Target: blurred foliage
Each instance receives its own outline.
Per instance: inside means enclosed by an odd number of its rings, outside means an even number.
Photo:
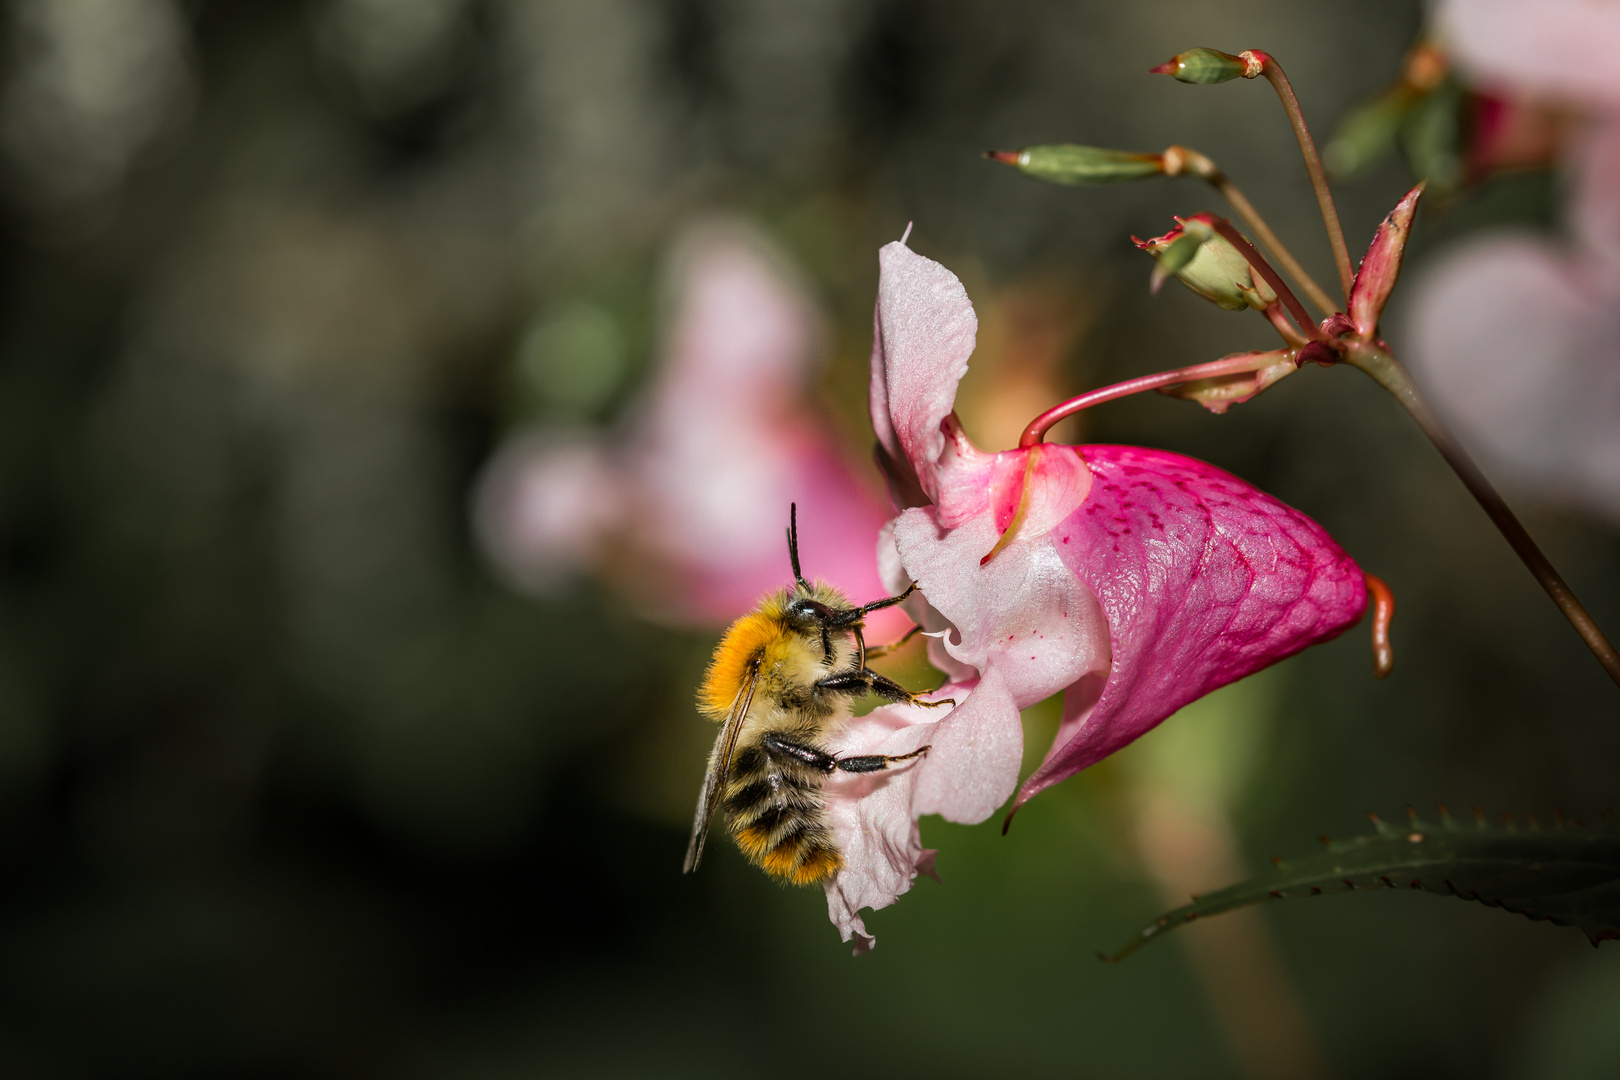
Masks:
[[[759,1071],[948,1076],[1079,1068],[1110,1076],[1232,1075],[1236,1067],[1207,1000],[1174,947],[1107,969],[1092,959],[1158,901],[1132,840],[1132,761],[1199,722],[1186,716],[1023,810],[1011,835],[924,821],[942,873],[870,920],[880,948],[858,963],[836,942],[817,892],[778,890],[721,847],[695,878],[677,874],[709,735],[689,703],[714,636],[646,626],[588,582],[536,602],[498,587],[468,540],[467,490],[505,428],[521,419],[599,420],[635,394],[657,339],[651,270],[675,225],[717,205],[750,214],[794,252],[833,320],[820,395],[861,454],[876,248],[915,220],[914,246],[960,272],[986,321],[985,371],[1005,361],[1021,288],[1057,279],[1086,309],[1061,335],[1062,379],[1080,387],[1255,347],[1267,328],[1175,290],[1153,299],[1129,236],[1218,204],[1192,185],[1044,188],[978,158],[985,146],[1191,144],[1217,158],[1322,281],[1333,276],[1292,136],[1263,85],[1193,90],[1144,71],[1192,42],[1264,47],[1283,60],[1320,131],[1389,78],[1420,17],[1416,2],[1211,5],[882,0],[491,0],[131,1],[22,0],[7,7],[0,103],[5,280],[0,349],[0,1063],[6,1075],[750,1075]],[[1375,683],[1361,632],[1293,659],[1266,698],[1242,782],[1218,788],[1246,854],[1293,849],[1301,826],[1342,833],[1366,807],[1438,799],[1509,809],[1611,805],[1620,743],[1609,684],[1404,417],[1354,372],[1310,370],[1225,418],[1158,397],[1122,401],[1085,417],[1087,440],[1150,443],[1210,459],[1311,513],[1399,595],[1396,677]],[[1615,960],[1568,935],[1468,907],[1394,895],[1323,900],[1266,914],[1334,1072],[1437,1076],[1598,1075],[1603,1029],[1558,1010],[1612,999]],[[1594,522],[1527,501],[1531,526],[1602,623],[1620,627],[1620,539]],[[1355,249],[1406,186],[1398,168],[1377,167],[1340,204]],[[1048,705],[1031,712],[1032,756],[1056,721]]]

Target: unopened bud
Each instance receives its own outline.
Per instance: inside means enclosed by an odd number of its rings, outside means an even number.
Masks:
[[[1162,155],[1129,152],[1071,144],[1051,144],[1014,151],[987,151],[985,157],[1013,166],[1027,175],[1050,182],[1068,185],[1092,185],[1124,182],[1162,174],[1165,168]]]
[[[1181,53],[1149,71],[1154,74],[1168,74],[1179,81],[1192,84],[1211,84],[1225,82],[1239,77],[1253,78],[1260,74],[1261,62],[1247,55],[1236,56],[1209,48],[1194,48]]]
[[[1262,310],[1277,300],[1276,294],[1263,280],[1255,282],[1247,259],[1234,245],[1216,233],[1205,213],[1177,220],[1178,226],[1165,235],[1147,240],[1132,238],[1139,248],[1152,254],[1158,261],[1154,274],[1155,285],[1172,274],[1195,292],[1228,310],[1242,310],[1249,307]]]
[[[1213,413],[1222,414],[1233,405],[1248,401],[1276,382],[1297,370],[1299,365],[1294,350],[1275,350],[1248,354],[1236,354],[1223,359],[1233,361],[1246,358],[1251,362],[1248,369],[1212,378],[1195,380],[1160,388],[1159,392],[1168,396],[1195,401]]]

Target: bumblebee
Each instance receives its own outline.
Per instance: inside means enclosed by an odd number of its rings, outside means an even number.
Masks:
[[[927,754],[927,745],[904,755],[833,756],[822,741],[850,717],[855,700],[870,691],[885,700],[934,707],[954,703],[953,699],[926,701],[866,666],[866,661],[900,645],[918,631],[916,627],[894,645],[868,649],[863,634],[865,615],[901,603],[916,588],[857,607],[831,584],[806,582],[800,567],[794,504],[786,537],[795,585],[766,595],[756,610],[733,623],[719,643],[698,696],[701,712],[722,724],[700,794],[683,871],[690,872],[699,866],[711,818],[718,807],[744,856],[771,874],[795,884],[814,884],[835,875],[843,861],[826,820],[823,779],[836,771],[867,774]]]

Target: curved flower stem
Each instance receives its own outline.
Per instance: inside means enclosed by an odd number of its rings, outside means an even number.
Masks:
[[[1261,74],[1272,84],[1286,111],[1300,147],[1324,221],[1345,297],[1349,296],[1354,276],[1343,232],[1319,154],[1292,87],[1281,67],[1271,55],[1258,50],[1249,50],[1239,55],[1252,64],[1258,63]]]
[[[1363,370],[1400,401],[1466,487],[1613,680],[1620,687],[1620,655],[1498,493],[1419,394],[1406,371],[1392,355],[1376,344],[1353,344],[1345,355],[1345,361]]]
[[[1097,404],[1179,383],[1256,370],[1255,354],[1241,354],[1236,356],[1139,377],[1087,392],[1051,408],[1032,420],[1021,435],[1019,449],[1028,449],[1041,443],[1047,430],[1063,419]]]
[[[1282,243],[1250,202],[1230,179],[1209,157],[1189,148],[1177,145],[1167,148],[1162,156],[1167,176],[1191,175],[1205,180],[1219,192],[1253,231],[1260,242],[1282,267],[1283,271],[1293,278],[1323,315],[1333,314],[1338,308],[1322,287],[1310,276]]]

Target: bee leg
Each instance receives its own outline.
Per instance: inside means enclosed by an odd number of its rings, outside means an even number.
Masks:
[[[873,688],[872,681],[875,674],[863,668],[854,671],[836,672],[817,681],[814,685],[816,690],[848,693],[854,695],[862,694]]]
[[[883,656],[903,646],[922,630],[920,625],[915,625],[906,634],[899,639],[891,643],[866,649],[865,656],[869,659]]]
[[[831,755],[812,747],[791,741],[775,732],[767,732],[762,741],[768,753],[790,758],[826,773],[830,773],[838,767],[838,760]]]
[[[869,691],[888,701],[932,708],[956,703],[954,699],[947,698],[934,701],[926,701],[888,678],[865,668],[859,670],[835,673],[818,681],[815,686],[818,690],[857,693]]]
[[[901,755],[867,755],[842,758],[835,761],[836,769],[853,773],[862,773],[885,770],[892,763],[904,761],[926,755],[930,747],[925,745],[917,750]]]
[[[891,680],[874,672],[867,671],[863,673],[869,680],[870,689],[879,696],[891,702],[902,703],[930,708],[956,704],[955,700],[951,698],[928,701],[913,693]]]

